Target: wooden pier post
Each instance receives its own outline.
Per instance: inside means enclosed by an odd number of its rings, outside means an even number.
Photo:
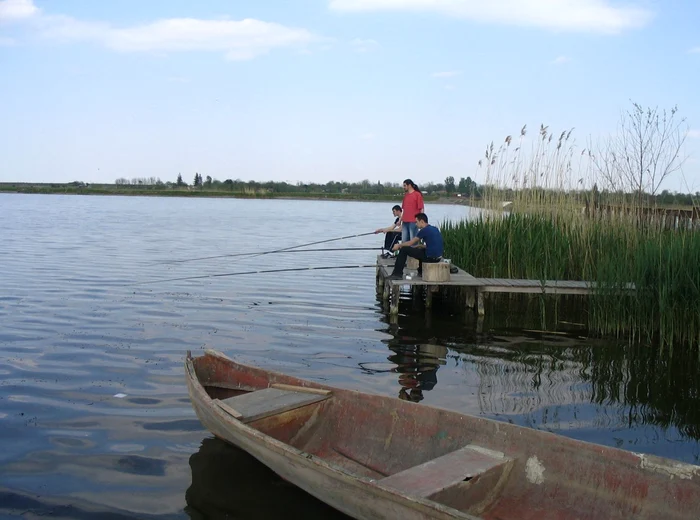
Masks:
[[[440,287],[435,285],[429,285],[427,286],[426,287],[426,308],[428,309],[432,308],[433,296],[434,294],[439,292],[440,291]]]
[[[475,309],[476,304],[477,290],[475,289],[470,288],[466,288],[465,290],[466,294],[466,299],[465,304],[468,309]]]
[[[391,295],[390,314],[397,316],[399,312],[399,308],[400,290],[401,286],[397,283],[392,285],[391,290]]]
[[[477,315],[482,316],[484,315],[484,293],[476,288],[466,288],[466,299],[465,304],[467,308],[474,309]]]

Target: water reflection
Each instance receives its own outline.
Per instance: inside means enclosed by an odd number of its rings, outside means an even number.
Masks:
[[[396,365],[395,371],[399,374],[398,381],[401,388],[398,395],[400,399],[418,402],[424,399],[423,392],[432,390],[438,382],[437,371],[440,366],[445,364],[445,360],[448,350],[445,346],[432,344],[422,344],[418,345],[394,345],[389,347],[393,353],[387,359]]]
[[[265,520],[279,518],[292,518],[342,520],[350,518],[284,480],[247,453],[215,438],[207,438],[202,441],[200,449],[190,457],[189,463],[192,475],[192,482],[186,493],[186,512],[192,520],[203,520],[228,519],[232,518]]]
[[[430,319],[423,317],[423,309],[409,306],[394,323],[389,322],[384,330],[394,336],[387,342],[390,371],[397,374],[398,398],[442,406],[562,434],[587,441],[655,454],[694,463],[700,460],[700,360],[696,349],[676,348],[672,353],[650,345],[630,345],[627,341],[593,340],[575,319],[581,312],[581,302],[575,302],[573,317],[567,318],[567,305],[560,305],[556,310],[536,300],[520,307],[520,316],[514,302],[505,302],[506,315],[489,314],[482,334],[476,320],[448,303],[433,311]]]

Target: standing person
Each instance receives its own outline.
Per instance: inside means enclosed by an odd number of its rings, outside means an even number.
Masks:
[[[416,224],[416,215],[425,211],[423,197],[421,192],[417,185],[410,179],[406,179],[403,183],[403,187],[405,192],[402,205],[403,209],[402,218],[402,242],[407,242],[416,237],[418,230]]]
[[[392,207],[392,212],[395,218],[393,225],[375,230],[374,234],[385,233],[385,237],[383,249],[387,251],[381,256],[384,258],[388,258],[392,255],[390,252],[395,244],[397,243],[401,237],[402,227],[401,219],[402,209],[398,204]]]
[[[415,216],[417,226],[419,230],[417,236],[407,242],[403,242],[394,246],[393,250],[399,252],[395,265],[389,279],[403,279],[403,272],[408,256],[419,259],[418,275],[422,277],[422,270],[423,262],[434,263],[439,262],[442,257],[444,248],[443,243],[443,239],[438,228],[428,224],[428,217],[424,213],[420,213]],[[411,247],[418,243],[421,239],[425,242],[425,247]]]

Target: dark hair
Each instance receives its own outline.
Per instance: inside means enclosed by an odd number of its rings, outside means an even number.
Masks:
[[[402,207],[399,205],[395,205],[392,207],[392,211],[402,211]]]
[[[421,193],[421,191],[417,185],[410,179],[407,179],[403,181],[403,185],[404,184],[412,186],[413,189],[418,192]]]
[[[429,223],[427,215],[424,213],[418,213],[415,215],[415,219],[418,220],[424,221],[426,224]]]

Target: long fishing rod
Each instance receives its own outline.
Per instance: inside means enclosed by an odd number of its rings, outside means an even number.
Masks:
[[[268,254],[279,253],[285,254],[290,253],[313,252],[322,252],[345,251],[370,251],[381,250],[384,248],[378,247],[357,247],[353,248],[325,248],[303,249],[272,251],[263,254]],[[257,256],[264,253],[256,252],[250,252],[246,253],[242,253],[226,255],[224,256],[231,257]],[[154,264],[146,264],[146,266],[161,265],[171,263],[180,263],[192,260],[173,260],[173,261],[153,263]]]
[[[379,247],[355,247],[353,248],[325,248],[303,249],[299,249],[283,251],[279,251],[278,253],[285,254],[295,253],[314,252],[327,252],[350,251],[378,251],[383,249]],[[261,253],[249,253],[246,255],[258,255]],[[242,254],[238,256],[246,256]]]
[[[223,273],[185,277],[155,280],[144,282],[140,282],[124,285],[130,286],[150,284],[167,282],[220,277],[226,277],[242,275],[261,274],[299,271],[320,270],[344,269],[376,267],[376,264],[367,264],[363,265],[326,266],[298,268],[289,268],[266,270],[227,273]]]
[[[373,232],[367,232],[369,233],[358,234],[323,240],[284,248],[275,250],[249,253],[243,253],[219,255],[178,260],[173,260],[163,263],[180,263],[229,257],[248,256],[252,258],[259,256],[287,251],[294,249],[336,241],[376,234]]]

